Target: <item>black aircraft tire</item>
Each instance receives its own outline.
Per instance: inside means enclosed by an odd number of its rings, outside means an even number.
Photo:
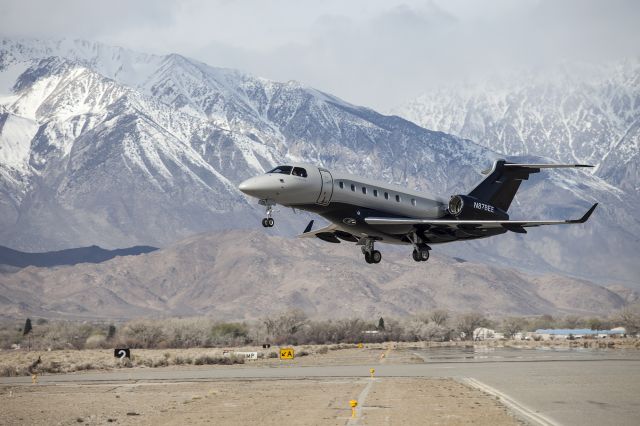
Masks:
[[[274,225],[274,219],[272,218],[268,218],[267,221],[268,227],[273,227]]]
[[[375,250],[371,252],[371,261],[376,264],[381,262],[382,256],[380,252],[381,251]]]
[[[373,263],[372,262],[371,255],[367,252],[364,253],[365,261],[369,264]]]
[[[426,261],[428,260],[430,255],[429,250],[422,250],[420,253],[420,260],[422,261]]]
[[[421,257],[418,251],[416,250],[415,249],[412,253],[412,257],[414,261],[418,262],[422,261]]]
[[[267,218],[263,218],[262,221],[262,226],[264,227],[268,227]]]

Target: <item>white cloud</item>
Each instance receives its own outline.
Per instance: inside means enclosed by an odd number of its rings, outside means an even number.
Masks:
[[[345,98],[349,101],[385,109],[400,102],[425,88],[455,80],[468,79],[505,68],[524,67],[543,67],[567,60],[604,61],[640,54],[640,2],[629,0],[529,0],[516,2],[504,0],[479,1],[469,0],[428,1],[366,0],[344,2],[336,0],[322,1],[278,0],[266,2],[257,0],[127,1],[119,0],[106,3],[64,0],[4,2],[0,5],[0,33],[7,36],[87,38],[159,53],[178,52],[214,65],[238,68],[251,73],[279,80],[295,79]]]

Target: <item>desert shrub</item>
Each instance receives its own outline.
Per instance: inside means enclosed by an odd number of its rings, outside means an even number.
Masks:
[[[327,346],[323,346],[319,348],[318,348],[316,352],[319,354],[327,354],[328,352],[328,348]]]
[[[242,323],[216,323],[211,329],[210,335],[212,343],[215,345],[242,345],[250,342],[249,336],[249,330],[247,325]]]
[[[91,349],[102,348],[107,347],[106,336],[102,334],[95,334],[88,337],[84,345],[85,350],[86,349]]]
[[[211,345],[209,329],[211,325],[211,321],[204,318],[192,318],[190,319],[171,319],[162,321],[163,333],[165,337],[166,347],[178,348],[205,347]]]
[[[157,321],[143,320],[138,320],[127,323],[122,329],[120,338],[122,343],[131,348],[155,348],[166,338],[160,325]]]
[[[305,350],[301,351],[296,355],[300,357],[308,356],[309,354],[309,352]]]
[[[169,363],[167,359],[165,358],[161,358],[153,361],[152,366],[155,367],[165,367],[169,365]]]
[[[174,360],[175,364],[178,365],[191,364],[193,363],[193,359],[190,357],[176,356]]]
[[[280,355],[276,352],[271,352],[268,354],[268,358],[278,358],[279,356]]]
[[[15,366],[9,365],[0,365],[0,376],[7,377],[11,377],[23,375],[27,374],[26,370],[22,371],[19,371]]]
[[[230,356],[222,356],[224,357],[216,356],[206,355],[202,355],[194,359],[194,365],[211,365],[215,364],[224,365],[240,364],[244,364],[245,360],[244,357],[240,357],[232,355]]]

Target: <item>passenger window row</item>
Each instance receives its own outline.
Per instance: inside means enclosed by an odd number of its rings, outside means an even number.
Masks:
[[[374,197],[378,197],[379,193],[378,189],[374,189],[371,191]],[[361,187],[362,194],[368,194],[368,188],[364,186]],[[356,184],[350,184],[350,189],[352,192],[356,192]],[[396,193],[395,198],[396,202],[401,202],[402,200],[400,195]],[[340,189],[344,189],[345,185],[343,181],[339,181],[338,185]],[[384,191],[384,196],[385,200],[389,200],[389,193]],[[411,198],[411,203],[414,207],[417,204],[415,198]]]

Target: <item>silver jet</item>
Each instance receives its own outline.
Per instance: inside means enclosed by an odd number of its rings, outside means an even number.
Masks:
[[[597,202],[578,220],[509,220],[508,209],[522,181],[544,168],[593,167],[588,165],[574,164],[517,164],[498,159],[485,178],[467,195],[454,195],[449,200],[386,183],[376,181],[307,164],[290,164],[278,166],[265,174],[246,180],[239,185],[240,191],[257,199],[266,209],[266,217],[261,221],[264,227],[274,226],[273,208],[276,204],[317,213],[332,223],[328,226],[314,231],[312,220],[300,237],[315,237],[331,243],[350,242],[360,245],[367,263],[380,263],[382,255],[375,247],[376,242],[411,245],[414,249],[412,255],[415,262],[428,261],[431,245],[454,241],[484,238],[508,232],[527,233],[525,228],[546,225],[585,223],[596,207]]]

